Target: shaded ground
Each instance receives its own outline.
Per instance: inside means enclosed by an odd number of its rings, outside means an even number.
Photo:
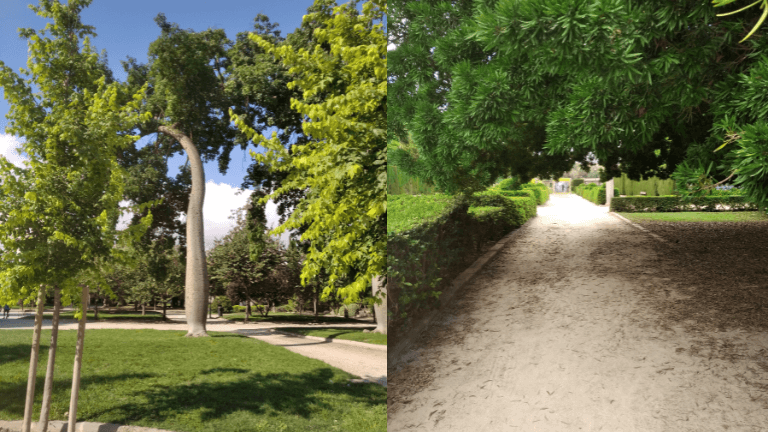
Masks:
[[[489,431],[719,431],[726,430],[755,431],[768,429],[768,376],[766,322],[762,309],[767,251],[768,225],[713,226],[700,229],[690,224],[642,224],[674,244],[669,246],[607,214],[606,207],[597,207],[577,196],[553,196],[534,219],[469,286],[455,297],[453,307],[418,340],[420,348],[388,364],[388,431],[478,430]]]

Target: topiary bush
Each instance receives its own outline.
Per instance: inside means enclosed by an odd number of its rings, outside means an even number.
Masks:
[[[237,305],[233,305],[231,309],[235,312],[245,312],[246,310],[246,306]]]
[[[514,177],[507,178],[501,181],[498,186],[498,189],[503,190],[519,190],[521,183],[518,178]]]
[[[224,296],[217,296],[212,303],[213,311],[217,311],[220,305],[222,309],[222,312],[229,313],[233,312],[233,306],[231,301],[228,297]]]
[[[571,188],[572,192],[576,187],[582,184],[584,184],[584,180],[582,179],[573,179],[571,182]]]
[[[542,184],[532,184],[528,183],[521,186],[521,190],[532,190],[536,195],[536,200],[538,205],[544,204],[548,199],[550,194],[549,189],[546,185]]]
[[[502,190],[494,191],[500,194],[509,197],[530,197],[534,203],[537,203],[537,196],[533,189],[523,189],[521,190],[510,191],[508,190]]]

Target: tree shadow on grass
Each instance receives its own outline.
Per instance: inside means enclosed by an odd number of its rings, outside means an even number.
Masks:
[[[258,415],[274,411],[284,415],[297,416],[307,419],[319,410],[335,410],[336,404],[328,397],[345,396],[349,403],[361,403],[370,406],[386,405],[387,391],[377,384],[357,384],[349,386],[346,381],[333,383],[329,382],[337,375],[331,368],[324,368],[301,374],[283,373],[238,375],[238,379],[222,382],[209,382],[181,384],[172,387],[154,388],[141,392],[134,400],[110,409],[102,414],[116,424],[135,424],[139,421],[156,423],[165,421],[172,416],[186,416],[197,411],[201,422],[205,422],[220,419],[235,412],[246,412]],[[211,373],[232,373],[229,369],[215,370],[205,371]],[[240,374],[240,369],[233,370]]]
[[[24,406],[27,387],[26,373],[25,372],[23,381],[10,385],[3,383],[0,393],[0,412],[6,413],[9,417],[21,419],[24,415]],[[80,382],[81,394],[88,391],[89,386],[95,384],[102,385],[127,380],[144,379],[154,377],[154,374],[134,373],[129,374],[113,375],[83,375]],[[72,384],[72,376],[67,374],[55,373],[61,379],[55,378],[53,384],[53,395],[54,399],[60,398],[62,393],[66,393],[66,399],[68,400]],[[45,376],[38,376],[36,380],[35,403],[34,412],[39,413],[41,406]],[[26,346],[27,358],[29,357],[29,346]],[[41,368],[45,369],[44,363]],[[40,369],[40,365],[38,365],[38,372]]]
[[[24,360],[29,361],[31,356],[31,343],[29,344],[25,344],[5,345],[0,350],[0,365],[17,361]],[[47,352],[48,346],[41,343],[40,346],[40,353]]]

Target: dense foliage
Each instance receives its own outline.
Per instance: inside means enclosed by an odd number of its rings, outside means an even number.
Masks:
[[[233,117],[238,127],[256,144],[268,148],[264,154],[251,153],[256,160],[269,165],[271,170],[287,172],[287,177],[269,197],[276,197],[291,191],[304,190],[306,195],[283,225],[274,230],[275,234],[308,225],[301,239],[311,243],[302,271],[302,283],[307,283],[325,271],[329,275],[323,295],[329,295],[333,292],[349,301],[356,301],[362,293],[369,289],[372,277],[384,273],[386,238],[384,229],[386,216],[386,136],[387,112],[385,78],[387,68],[386,47],[382,24],[374,24],[386,11],[386,5],[378,0],[364,2],[361,15],[351,3],[334,8],[334,14],[330,16],[318,13],[305,15],[304,20],[326,21],[327,27],[314,30],[318,42],[330,44],[330,54],[317,46],[311,53],[301,48],[297,53],[290,45],[275,46],[257,35],[251,34],[249,38],[300,76],[288,84],[289,90],[297,87],[302,90],[302,98],[292,99],[292,108],[310,119],[302,124],[304,133],[312,137],[306,144],[294,146],[289,153],[275,134],[272,139],[265,138],[238,116]],[[315,97],[320,91],[326,94],[321,101]],[[331,3],[326,0],[317,3]]]
[[[23,79],[0,61],[0,85],[10,106],[6,131],[25,140],[20,147],[28,158],[24,167],[13,166],[5,157],[0,158],[0,242],[4,251],[0,264],[0,303],[11,303],[34,296],[41,284],[62,287],[62,303],[67,304],[80,297],[77,275],[95,270],[99,260],[120,253],[113,246],[121,239],[128,244],[146,229],[151,220],[149,213],[131,229],[120,232],[115,230],[126,174],[117,163],[116,152],[138,139],[126,133],[139,119],[137,112],[146,88],[130,89],[112,80],[106,64],[89,42],[94,30],[80,21],[80,11],[91,3],[87,0],[72,1],[66,6],[56,2],[42,1],[40,6],[32,8],[39,16],[54,20],[39,33],[32,29],[21,29],[19,34],[29,40],[29,58]]]
[[[489,179],[510,168],[514,175],[522,159],[513,152],[524,153],[531,143],[540,143],[540,151],[559,160],[575,160],[591,152],[604,167],[603,181],[626,172],[630,179],[655,176],[665,180],[675,173],[679,190],[687,193],[733,174],[751,201],[768,203],[768,146],[767,39],[762,28],[741,44],[763,12],[755,8],[721,18],[710,4],[696,0],[635,2],[627,0],[522,2],[511,0],[420,1],[396,0],[392,6],[390,41],[398,45],[390,54],[390,89],[395,101],[390,111],[390,131],[398,136],[411,131],[415,144],[414,169],[447,190],[454,190],[470,184],[487,184]],[[725,141],[731,144],[716,153],[712,152]],[[544,164],[543,153],[532,158]],[[687,160],[687,168],[677,169]]]

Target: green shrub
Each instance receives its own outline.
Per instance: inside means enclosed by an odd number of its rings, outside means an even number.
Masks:
[[[222,312],[229,313],[233,312],[233,306],[231,301],[228,297],[224,296],[217,296],[212,303],[213,311],[217,311],[220,305],[222,309]]]
[[[512,178],[507,178],[501,181],[498,186],[498,189],[503,190],[508,190],[510,191],[519,189],[521,184],[518,178],[514,177],[510,177]]]
[[[546,185],[542,184],[534,184],[528,183],[521,186],[522,190],[532,190],[536,195],[537,204],[540,205],[544,204],[548,199],[550,194],[549,189]]]
[[[231,309],[235,312],[245,312],[247,308],[246,307],[246,306],[237,305],[233,305]]]
[[[690,200],[684,200],[680,197],[676,196],[647,197],[639,196],[614,198],[611,203],[611,211],[618,212],[669,212],[692,211],[729,211],[724,209],[718,209],[717,205],[726,205],[730,207],[730,211],[749,210],[758,210],[755,204],[748,202],[744,196],[732,195],[730,196],[707,196],[691,198]]]
[[[524,197],[507,197],[503,191],[486,191],[467,197],[448,197],[444,195],[414,196],[400,195],[395,200],[388,196],[387,235],[387,306],[390,313],[389,332],[397,335],[407,330],[410,319],[422,311],[439,305],[439,296],[455,276],[475,259],[481,246],[488,242],[497,240],[536,215],[536,201],[528,194]]]
[[[432,195],[387,195],[387,233],[403,232],[428,222],[436,220],[453,210],[451,204],[454,200],[454,197],[442,194],[436,194]]]
[[[522,226],[526,221],[536,215],[536,203],[528,197],[509,197],[502,194],[504,192],[486,191],[477,193],[472,196],[471,204],[476,207],[501,207],[505,209],[503,216],[510,225],[510,228]]]
[[[588,184],[583,184],[575,188],[574,192],[580,196],[598,205],[602,205],[606,204],[606,190],[605,186],[599,186],[595,184],[592,183]]]
[[[530,197],[536,204],[537,200],[537,196],[533,189],[523,189],[521,190],[510,191],[508,190],[499,190],[495,192],[508,197]]]
[[[584,180],[582,179],[573,179],[571,182],[571,188],[572,192],[576,187],[584,183]]]

